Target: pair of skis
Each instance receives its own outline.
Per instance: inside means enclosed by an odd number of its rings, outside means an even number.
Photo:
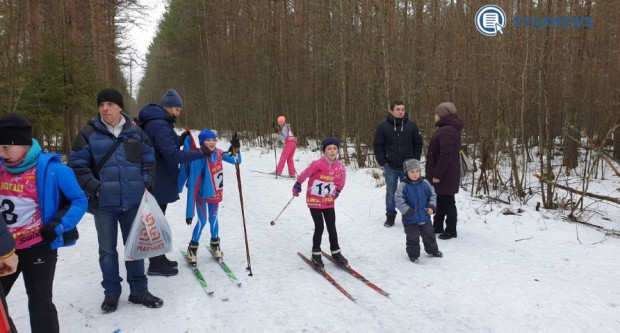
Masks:
[[[185,261],[193,271],[194,275],[207,295],[211,295],[215,292],[209,287],[204,277],[200,271],[195,264],[189,263],[187,260],[187,252],[181,249],[181,253]],[[217,261],[220,266],[224,271],[227,275],[230,280],[238,287],[240,287],[242,283],[239,281],[227,265],[222,258],[216,258],[214,257]],[[206,246],[207,250],[212,254],[210,246]]]
[[[328,254],[323,251],[322,254],[333,263],[341,268],[350,274],[354,277],[361,281],[371,288],[384,296],[389,297],[389,293],[386,292],[367,279],[359,273],[353,269],[348,264],[344,265],[339,264],[332,256]],[[305,256],[300,252],[297,252],[298,255],[316,271],[320,274],[329,282],[348,298],[355,302],[356,299],[341,286],[336,281],[333,277],[326,272],[324,268],[316,267],[312,262],[312,261]]]
[[[274,176],[276,180],[277,179],[293,179],[297,178],[295,176],[285,175],[277,175],[276,172],[268,172],[256,170],[249,170],[252,172],[268,175]]]

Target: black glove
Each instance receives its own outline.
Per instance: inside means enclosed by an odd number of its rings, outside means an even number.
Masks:
[[[237,132],[234,132],[234,134],[231,140],[230,140],[232,147],[236,148],[234,149],[239,149],[240,147],[240,143],[238,137]]]
[[[412,217],[413,216],[415,211],[413,210],[415,209],[409,208],[403,215],[403,217],[408,218]]]
[[[201,149],[203,156],[208,157],[213,153],[213,152],[203,145],[200,149]]]
[[[61,221],[57,220],[52,220],[45,224],[41,230],[41,235],[44,241],[48,243],[50,243],[54,241],[58,236],[55,231],[55,227],[59,225]]]
[[[190,133],[186,131],[184,132],[179,136],[180,144],[182,146],[184,144],[185,140],[189,134]]]
[[[236,155],[236,151],[234,147],[231,145],[227,151],[226,154],[228,154],[230,156],[234,156]]]
[[[192,223],[193,218],[186,218],[186,223],[187,225],[191,225]]]

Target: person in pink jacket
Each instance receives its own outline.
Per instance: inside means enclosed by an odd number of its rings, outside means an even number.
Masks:
[[[339,143],[338,139],[331,137],[322,141],[322,150],[324,155],[319,159],[314,161],[298,176],[297,181],[293,187],[293,195],[297,197],[302,190],[301,185],[308,178],[308,187],[306,193],[306,201],[315,225],[315,229],[313,237],[312,256],[312,261],[315,266],[322,269],[324,265],[321,258],[321,242],[325,223],[329,236],[330,248],[332,256],[338,263],[344,266],[348,265],[348,263],[341,253],[338,241],[335,219],[335,213],[334,204],[345,184],[346,176],[346,170],[344,165],[338,161],[339,147]]]
[[[288,167],[289,178],[294,178],[296,174],[296,170],[294,164],[294,155],[297,145],[297,141],[292,131],[290,124],[286,122],[286,118],[283,116],[279,116],[277,120],[279,126],[281,130],[281,134],[273,133],[273,138],[276,138],[280,140],[284,143],[284,147],[279,161],[276,167],[276,174],[279,176],[283,176],[282,173],[286,163]]]

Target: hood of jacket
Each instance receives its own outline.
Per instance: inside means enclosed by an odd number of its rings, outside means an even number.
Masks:
[[[403,118],[395,118],[392,114],[388,114],[386,117],[386,121],[394,126],[400,126],[408,121],[408,114],[405,114]]]
[[[464,125],[463,121],[459,119],[456,115],[451,115],[453,116],[448,116],[440,119],[435,125],[438,127],[447,126],[451,126],[453,127],[460,132],[464,127]]]
[[[168,115],[164,109],[160,106],[154,103],[150,103],[142,108],[140,112],[138,117],[143,126],[143,124],[149,121],[157,119],[161,119],[171,123],[173,123],[176,121],[176,117]]]

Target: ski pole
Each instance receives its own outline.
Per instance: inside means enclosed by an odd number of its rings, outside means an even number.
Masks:
[[[271,141],[271,142],[273,150],[274,150],[274,156],[275,170],[277,170],[277,158],[276,149],[274,145],[274,143],[273,145],[275,139],[273,137]],[[277,171],[276,173],[276,179],[277,177]]]
[[[280,212],[274,220],[269,223],[274,226],[276,221],[284,211],[295,197],[296,196],[292,196],[292,197]]]
[[[236,174],[237,179],[240,202],[242,217],[244,233],[247,260],[248,266],[245,268],[251,272],[247,275],[253,276],[251,265],[248,240],[246,224],[244,209],[244,204],[242,192],[242,187],[240,173],[240,169],[237,154],[236,148],[233,148],[233,154],[235,162]],[[237,139],[237,132],[235,132],[232,139]]]
[[[273,130],[271,141],[271,145],[274,151],[274,159],[275,169],[273,170],[277,171],[275,173],[276,180],[278,178],[277,169],[277,163],[278,165],[277,156],[276,147],[274,143],[276,139],[274,134],[276,134],[277,133],[275,125],[275,121],[273,124],[272,122],[272,132]]]

